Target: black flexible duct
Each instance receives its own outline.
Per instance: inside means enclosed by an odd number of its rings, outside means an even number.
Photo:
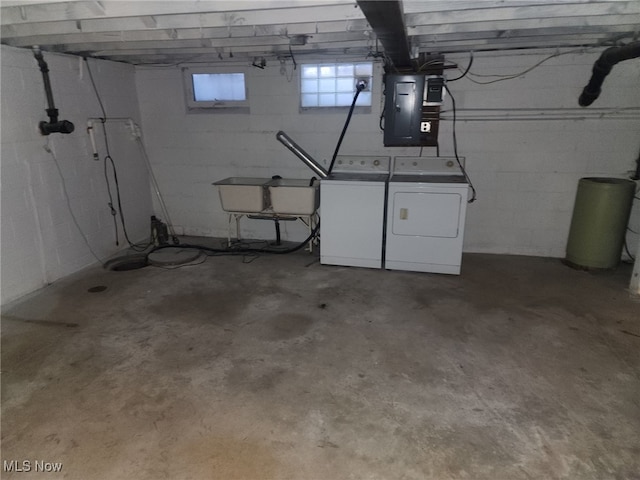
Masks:
[[[617,47],[611,47],[605,50],[594,64],[591,77],[588,84],[584,88],[579,98],[579,105],[583,107],[589,106],[597,99],[600,94],[602,85],[606,77],[617,63],[630,59],[640,57],[640,42],[633,42],[626,45]]]
[[[356,92],[353,99],[347,118],[335,149],[328,171],[328,173],[331,173],[343,139],[346,132],[356,104],[357,99],[361,91],[365,89],[367,85],[365,81],[359,81],[356,87]]]
[[[43,79],[48,106],[46,112],[49,117],[49,122],[43,121],[39,123],[39,128],[42,135],[48,135],[52,133],[59,133],[68,134],[74,132],[74,126],[72,122],[65,120],[58,121],[58,111],[55,107],[51,86],[48,66],[39,47],[35,46],[33,48],[34,56],[38,63]]]

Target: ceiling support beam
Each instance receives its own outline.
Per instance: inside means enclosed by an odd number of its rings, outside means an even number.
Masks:
[[[405,26],[403,8],[401,0],[357,0],[357,3],[382,45],[386,55],[397,69],[403,69],[412,68],[408,39]]]

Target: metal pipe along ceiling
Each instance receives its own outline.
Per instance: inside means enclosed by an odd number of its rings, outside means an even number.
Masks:
[[[357,0],[357,3],[382,45],[386,55],[397,69],[412,67],[410,55],[409,45],[404,22],[404,15],[401,0]]]

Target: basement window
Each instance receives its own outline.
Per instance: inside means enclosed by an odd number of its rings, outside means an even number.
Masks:
[[[300,104],[302,109],[337,107],[350,107],[356,92],[356,83],[362,79],[366,80],[367,88],[360,93],[356,103],[356,107],[371,107],[372,103],[371,88],[373,72],[373,64],[369,62],[360,63],[306,64],[301,66],[300,89]]]
[[[186,97],[187,108],[192,111],[216,109],[241,108],[248,111],[249,104],[244,72],[238,71],[220,71],[220,69],[194,68],[183,68],[183,75]]]

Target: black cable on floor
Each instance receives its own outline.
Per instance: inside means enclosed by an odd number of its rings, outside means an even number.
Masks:
[[[302,242],[295,246],[283,249],[257,248],[234,248],[228,249],[215,248],[202,245],[183,243],[175,245],[161,245],[156,247],[149,251],[147,255],[159,250],[167,248],[173,248],[196,249],[204,252],[213,256],[229,256],[253,254],[286,254],[293,253],[303,248],[311,241],[315,238],[319,231],[320,227],[319,221],[308,237]]]

